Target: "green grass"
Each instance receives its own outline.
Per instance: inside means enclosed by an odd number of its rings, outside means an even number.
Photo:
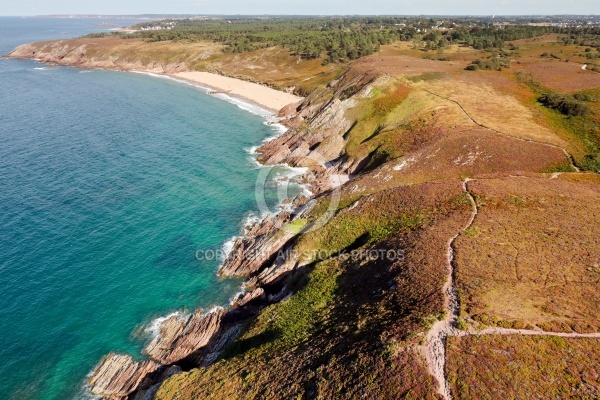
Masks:
[[[284,230],[291,233],[300,233],[302,230],[306,225],[308,221],[307,219],[297,219],[287,224],[283,227],[283,231]]]
[[[588,171],[600,171],[600,117],[598,113],[600,98],[600,89],[595,88],[570,95],[575,99],[581,99],[580,103],[590,110],[587,114],[578,116],[566,115],[559,110],[547,108],[535,100],[532,105],[536,108],[538,113],[542,114],[554,129],[568,133],[570,137],[582,147],[583,151],[572,151],[577,165],[580,169]],[[519,72],[515,75],[518,81],[529,88],[535,95],[540,96],[545,93],[553,93],[549,89],[545,88],[540,82],[536,81],[530,73]],[[565,164],[552,167],[547,172],[573,172],[572,168]]]

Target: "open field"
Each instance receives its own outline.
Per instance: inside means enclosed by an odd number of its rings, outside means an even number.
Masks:
[[[597,399],[600,395],[600,384],[598,366],[600,362],[600,339],[545,337],[510,335],[488,335],[449,338],[447,348],[447,373],[454,399],[497,399],[501,398],[520,399],[565,399],[569,398],[586,399]]]
[[[457,239],[455,265],[457,285],[461,302],[461,316],[482,324],[516,328],[535,327],[551,331],[574,332],[594,332],[600,330],[600,319],[597,311],[600,307],[600,297],[597,290],[600,279],[600,243],[596,228],[600,225],[600,185],[591,182],[531,176],[469,181],[469,187],[478,204],[479,212],[471,229]]]

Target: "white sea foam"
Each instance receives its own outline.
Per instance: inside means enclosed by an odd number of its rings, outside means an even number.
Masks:
[[[224,242],[221,248],[222,251],[221,256],[221,262],[224,262],[227,257],[231,252],[233,248],[235,242],[238,238],[238,236],[234,236]]]
[[[224,310],[224,307],[220,306],[215,306],[207,312],[203,314],[206,315],[214,313],[221,310]]]
[[[289,129],[286,126],[280,123],[280,119],[270,110],[250,101],[224,93],[219,92],[214,89],[204,85],[184,79],[180,79],[166,75],[143,71],[130,71],[132,72],[174,81],[198,88],[215,97],[229,102],[237,106],[241,109],[260,116],[265,119],[265,123],[274,131],[274,135],[263,139],[263,143],[269,142],[279,137]],[[278,178],[274,183],[278,185],[285,183],[308,172],[308,168],[291,167],[286,164],[279,164],[267,167],[258,162],[256,155],[257,146],[244,149],[250,154],[249,161],[255,168],[263,168],[282,167],[283,171],[283,178]],[[278,211],[274,213],[270,212],[265,212],[258,216],[251,214],[248,216],[244,226],[244,233],[247,233],[246,227],[251,223],[259,222],[271,215],[283,211],[291,211],[292,206],[292,202],[286,203],[282,200],[278,207]],[[223,244],[222,251],[228,255],[233,248],[233,243],[237,237],[232,237]],[[309,184],[303,184],[294,182],[302,191],[302,195],[312,196]]]
[[[251,146],[253,147],[245,148],[243,149],[248,153],[252,155],[256,155],[257,153],[257,149],[260,147],[258,146]]]
[[[167,320],[174,316],[181,319],[188,317],[180,311],[177,311],[162,317],[155,318],[143,331],[148,334],[152,340],[153,339],[159,336],[161,327],[165,322]]]
[[[75,399],[80,400],[98,400],[102,399],[102,396],[91,393],[90,389],[88,385],[84,385],[76,396]]]
[[[264,218],[266,216],[259,216],[257,215],[253,212],[249,212],[244,221],[243,225],[243,229],[242,231],[244,235],[246,235],[251,227],[255,224],[261,222]]]
[[[246,291],[242,289],[236,293],[230,298],[229,303],[232,307],[234,304],[235,300],[239,297],[241,297],[247,293]]]

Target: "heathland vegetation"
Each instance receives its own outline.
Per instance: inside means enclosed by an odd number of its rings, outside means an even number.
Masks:
[[[556,398],[599,398],[597,370],[600,331],[598,285],[600,281],[600,217],[600,74],[596,72],[600,35],[595,18],[504,19],[430,18],[281,18],[234,18],[158,21],[137,26],[138,32],[96,35],[69,41],[47,42],[23,47],[16,55],[87,67],[142,69],[161,72],[206,71],[263,83],[307,97],[301,103],[285,107],[280,114],[291,130],[260,148],[259,162],[309,168],[305,179],[316,195],[294,214],[280,213],[280,226],[269,220],[252,228],[250,235],[237,243],[233,255],[249,250],[281,251],[282,259],[269,256],[254,264],[240,256],[239,269],[247,278],[244,296],[229,315],[245,315],[231,331],[240,334],[214,340],[228,348],[209,363],[200,362],[204,349],[195,349],[199,358],[175,362],[185,370],[171,377],[159,373],[157,399],[363,398],[406,399],[532,398],[541,393]],[[330,182],[343,176],[340,188]],[[394,258],[371,257],[391,252]]]

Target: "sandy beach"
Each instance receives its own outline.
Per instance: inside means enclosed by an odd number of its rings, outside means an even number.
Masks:
[[[277,111],[289,104],[298,102],[304,98],[291,94],[270,88],[262,85],[220,75],[206,72],[181,72],[170,75],[177,78],[188,80],[214,89],[218,91],[249,100],[273,111]]]

